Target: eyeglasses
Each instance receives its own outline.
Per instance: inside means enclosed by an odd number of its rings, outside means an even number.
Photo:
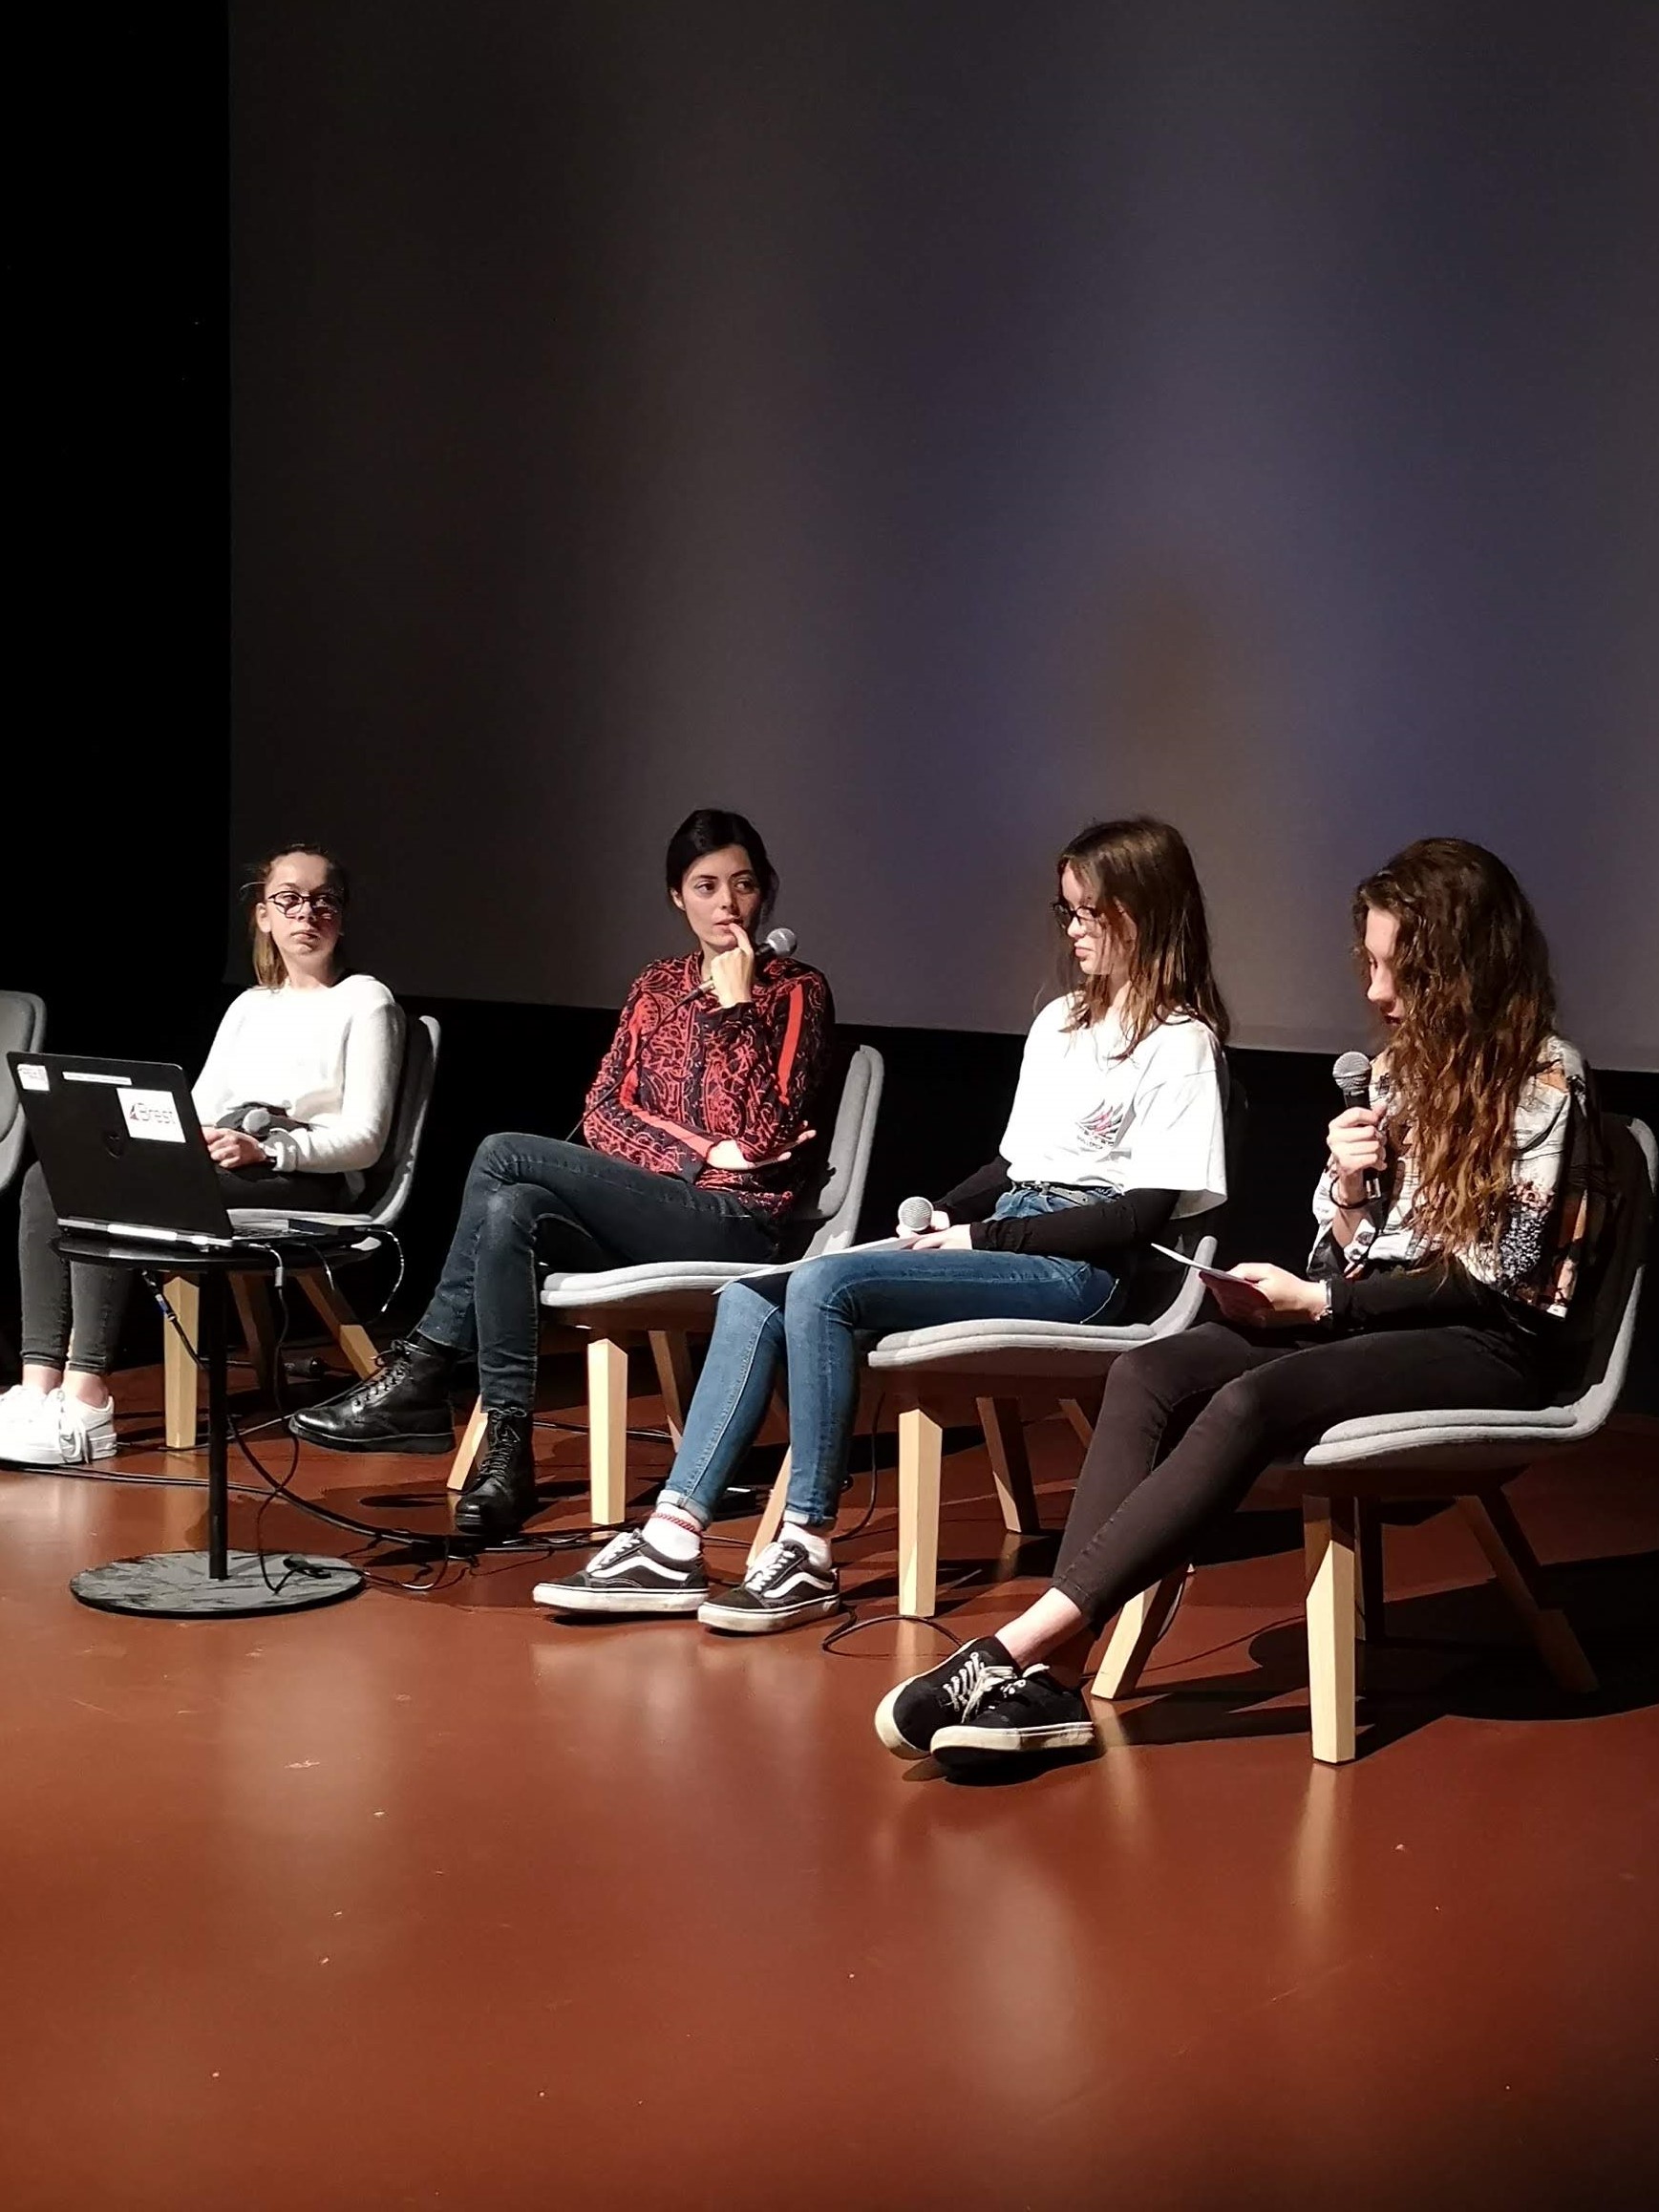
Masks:
[[[313,918],[320,922],[339,921],[343,913],[343,903],[337,893],[327,890],[310,893],[290,889],[271,893],[267,902],[286,917],[292,918],[303,908],[308,908]]]
[[[1074,920],[1088,925],[1099,925],[1103,920],[1100,910],[1090,904],[1074,906],[1063,899],[1057,898],[1051,903],[1053,913],[1062,928],[1069,928]]]

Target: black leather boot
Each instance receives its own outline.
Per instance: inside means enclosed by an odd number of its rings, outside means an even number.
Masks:
[[[287,1423],[290,1431],[304,1441],[336,1451],[438,1455],[454,1452],[456,1439],[447,1386],[455,1356],[417,1338],[392,1344],[375,1374],[334,1399],[293,1414]]]
[[[531,1417],[521,1411],[488,1411],[486,1434],[473,1473],[453,1511],[455,1533],[495,1541],[515,1535],[537,1509]]]

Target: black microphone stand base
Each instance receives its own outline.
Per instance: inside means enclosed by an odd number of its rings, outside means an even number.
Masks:
[[[165,1618],[240,1618],[325,1606],[360,1594],[366,1585],[363,1573],[327,1555],[231,1550],[224,1555],[223,1571],[215,1575],[209,1551],[168,1552],[112,1561],[75,1575],[69,1584],[73,1595],[86,1606],[108,1612]]]

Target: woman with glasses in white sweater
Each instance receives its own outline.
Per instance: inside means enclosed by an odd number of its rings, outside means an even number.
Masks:
[[[191,1095],[229,1204],[349,1210],[388,1140],[401,1059],[402,1017],[388,989],[371,976],[341,973],[339,955],[349,892],[340,862],[317,845],[281,847],[256,873],[247,889],[255,983],[228,1008]],[[127,1270],[64,1262],[53,1248],[57,1216],[38,1163],[23,1180],[19,1219],[23,1376],[0,1400],[0,1463],[45,1469],[88,1465],[117,1450],[110,1373],[117,1353],[131,1280]]]

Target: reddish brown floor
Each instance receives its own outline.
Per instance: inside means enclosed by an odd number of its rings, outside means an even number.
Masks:
[[[1151,1684],[1099,1758],[1011,1786],[960,1786],[885,1756],[869,1729],[882,1691],[944,1645],[922,1628],[875,1628],[827,1657],[815,1631],[759,1643],[715,1640],[690,1624],[555,1627],[528,1605],[535,1563],[497,1563],[424,1597],[385,1586],[336,1609],[246,1625],[125,1621],[76,1606],[66,1577],[107,1555],[202,1542],[201,1493],[0,1474],[0,1720],[6,1750],[0,2194],[14,2212],[418,2207],[1138,2207],[1627,2206],[1659,2200],[1659,1430],[1631,1423],[1515,1496],[1605,1678],[1600,1699],[1569,1708],[1518,1643],[1452,1516],[1390,1528],[1391,1646],[1378,1663],[1371,1754],[1346,1772],[1313,1768],[1305,1733],[1295,1532],[1273,1516],[1237,1524],[1234,1559],[1201,1573]],[[1010,1572],[951,1600],[959,1633],[1005,1615],[1042,1560],[1005,1553],[979,1452],[949,1462],[951,1565]],[[435,1462],[315,1458],[301,1483],[338,1501],[435,1483]],[[891,1589],[890,1490],[856,1554],[861,1603],[875,1610]],[[1032,1433],[1053,1522],[1076,1448],[1053,1422]],[[278,1507],[266,1542],[345,1546]],[[138,1451],[112,1471],[191,1473],[194,1460]],[[545,1435],[555,1468],[581,1468],[582,1439]]]

